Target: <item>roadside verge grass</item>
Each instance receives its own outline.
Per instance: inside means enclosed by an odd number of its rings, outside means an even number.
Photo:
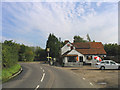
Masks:
[[[9,80],[9,78],[20,70],[21,66],[18,64],[14,64],[16,65],[9,67],[11,68],[6,68],[2,69],[2,82],[7,82],[5,81]]]

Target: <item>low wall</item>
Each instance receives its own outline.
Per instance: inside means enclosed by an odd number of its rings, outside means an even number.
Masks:
[[[65,66],[72,66],[79,67],[83,66],[83,62],[68,62],[63,65]]]

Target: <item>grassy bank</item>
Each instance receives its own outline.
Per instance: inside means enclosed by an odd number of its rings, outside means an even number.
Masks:
[[[4,82],[8,80],[9,78],[10,77],[19,71],[21,67],[19,64],[16,64],[16,65],[9,67],[11,68],[6,68],[2,69],[2,81]]]

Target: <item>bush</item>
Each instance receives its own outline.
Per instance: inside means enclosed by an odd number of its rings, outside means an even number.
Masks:
[[[12,66],[13,65],[17,64],[18,59],[18,55],[19,45],[15,43],[12,42],[12,40],[10,41],[5,41],[2,45],[2,64],[3,68],[8,68]]]

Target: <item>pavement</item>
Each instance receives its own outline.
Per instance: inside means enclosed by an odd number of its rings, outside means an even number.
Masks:
[[[36,90],[40,88],[96,88],[96,86],[92,84],[92,83],[87,80],[86,81],[83,77],[76,74],[69,70],[62,69],[58,67],[54,66],[51,66],[47,64],[42,64],[38,62],[34,63],[20,63],[20,64],[22,67],[23,71],[17,76],[7,82],[2,85],[3,90],[6,88],[32,88],[32,90]]]

